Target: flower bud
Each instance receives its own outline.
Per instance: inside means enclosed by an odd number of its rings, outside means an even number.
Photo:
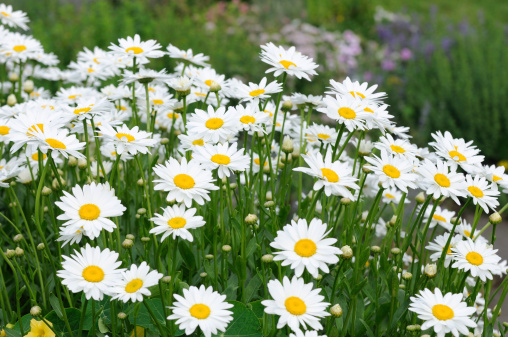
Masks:
[[[165,276],[163,277],[162,277],[161,281],[164,283],[168,284],[171,283],[171,278],[172,280],[171,276]]]
[[[456,218],[458,217],[452,217],[454,218],[450,218],[452,219],[450,220],[452,224],[455,224],[457,221],[458,219],[458,224],[462,223],[461,222],[461,220],[459,219]]]
[[[352,200],[346,197],[342,197],[340,201],[342,205],[346,205],[346,206],[350,204],[352,201]]]
[[[275,202],[273,201],[268,201],[264,203],[264,207],[266,208],[270,208],[275,206]]]
[[[245,218],[244,220],[246,224],[251,225],[253,225],[257,223],[258,219],[257,215],[253,214],[248,214]]]
[[[273,198],[271,190],[270,192],[269,190],[266,194],[265,198],[267,199],[265,200],[271,201]]]
[[[213,260],[214,259],[214,255],[212,254],[207,254],[206,256],[205,254],[205,259],[209,260]]]
[[[6,257],[10,259],[12,259],[15,255],[15,251],[10,249],[6,249],[8,250],[5,252]]]
[[[133,241],[129,239],[125,239],[122,243],[122,247],[125,249],[131,249],[133,247],[134,243]]]
[[[320,274],[318,274],[314,279],[318,281],[322,280],[322,277],[324,277]]]
[[[266,263],[270,263],[272,262],[274,257],[272,257],[274,256],[270,254],[267,254],[263,255],[261,259],[262,261],[262,262]]]
[[[133,240],[135,239],[135,236],[131,234],[127,234],[126,237],[126,239]]]
[[[127,316],[126,313],[122,312],[121,312],[119,313],[118,313],[117,317],[119,318],[117,319],[124,320],[128,317]]]
[[[16,244],[17,243],[21,242],[24,238],[22,234],[18,234],[14,236],[13,240]]]
[[[8,77],[9,81],[13,82],[17,82],[19,80],[19,76],[18,73],[14,72],[10,72],[8,75]]]
[[[337,318],[341,317],[343,313],[343,311],[340,305],[339,304],[335,304],[330,308],[330,312],[332,315],[333,316]]]
[[[388,223],[391,227],[394,227],[397,221],[397,216],[395,215],[394,214]]]
[[[415,200],[418,204],[422,204],[424,203],[426,199],[425,194],[424,192],[421,192],[416,195]]]
[[[143,215],[146,214],[147,210],[144,208],[140,208],[137,210],[137,214]]]
[[[56,190],[59,189],[61,189],[60,182],[60,180],[56,178],[54,178],[52,182],[52,188]],[[64,179],[61,179],[61,183],[62,183],[64,187],[65,185],[66,187],[67,183]]]
[[[288,136],[284,136],[284,138],[282,144],[282,151],[289,154],[289,153],[293,152],[294,148],[293,144],[293,140]]]
[[[33,306],[30,310],[30,314],[34,317],[37,317],[41,315],[42,311],[41,307],[37,306]]]
[[[415,325],[409,325],[407,326],[407,330],[411,332],[416,331],[417,331],[421,330],[421,326],[417,324],[413,324]]]
[[[39,243],[37,246],[37,250],[41,251],[45,249],[45,247],[44,243]]]
[[[24,250],[22,248],[18,247],[16,247],[15,250],[15,256],[18,257],[22,257],[24,254]]]
[[[381,249],[379,246],[373,245],[375,246],[371,246],[371,252],[376,253],[374,254],[379,253],[380,253]]]
[[[282,105],[281,110],[284,111],[288,111],[292,109],[293,105],[292,101],[290,100],[285,100]]]
[[[223,245],[222,247],[222,251],[226,252],[226,253],[231,251],[232,249],[233,248],[229,245]]]
[[[427,264],[424,269],[424,272],[427,277],[432,278],[436,276],[437,270],[437,265],[435,264]]]
[[[343,253],[341,256],[345,259],[349,259],[353,257],[353,251],[349,245],[346,245],[341,248],[341,249]]]
[[[141,215],[139,214],[135,214],[136,219],[140,219],[141,217]]]
[[[161,145],[164,145],[169,144],[169,139],[167,138],[162,138],[160,141]]]
[[[26,93],[30,94],[34,89],[34,82],[31,80],[26,80],[23,84],[23,91]]]
[[[299,146],[294,146],[293,152],[291,153],[292,157],[292,158],[297,159],[300,157],[300,150]]]
[[[412,276],[412,273],[408,272],[404,272],[402,275],[402,278],[405,280],[411,280]]]
[[[143,186],[144,184],[144,183],[143,179],[139,178],[141,179],[137,180],[137,185],[139,186]]]
[[[11,323],[7,323],[5,327],[8,329],[9,329],[13,330],[15,327],[15,325]]]
[[[14,94],[10,94],[9,96],[8,94],[7,101],[7,105],[11,106],[11,107],[17,104],[17,100],[15,95]]]
[[[78,161],[78,165],[77,165],[79,169],[83,170],[87,168],[88,166],[88,164],[86,158],[79,158]]]
[[[73,167],[77,166],[78,162],[78,159],[77,158],[73,156],[69,156],[68,162],[68,166]]]
[[[151,238],[150,240],[150,237],[141,237],[141,242],[146,243],[150,242]]]
[[[235,182],[231,183],[230,182],[229,186],[231,190],[235,190],[238,186],[239,185]]]
[[[497,224],[501,222],[502,220],[502,218],[498,212],[495,212],[489,216],[489,221],[493,224]]]
[[[396,255],[400,254],[401,250],[399,248],[395,247],[391,249],[391,253],[394,255]]]
[[[361,214],[361,222],[365,222],[367,219],[369,212],[370,211],[363,211]]]
[[[42,189],[41,193],[43,194],[41,195],[47,196],[51,194],[52,193],[52,189],[46,186],[45,185]]]
[[[363,166],[362,167],[362,171],[365,173],[369,173],[373,171],[365,165]]]
[[[207,277],[207,273],[206,272],[202,272],[201,274],[200,272],[200,277],[204,278]]]
[[[210,90],[210,92],[214,92],[215,93],[220,91],[221,89],[221,85],[214,81],[213,80],[211,85],[210,86],[209,92]]]
[[[405,289],[406,288],[405,284],[399,284],[399,288],[401,289]]]

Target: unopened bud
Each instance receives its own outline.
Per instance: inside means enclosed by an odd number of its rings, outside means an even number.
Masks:
[[[399,248],[395,247],[391,249],[391,253],[394,255],[397,255],[401,253],[401,250]]]
[[[140,208],[137,210],[137,214],[143,215],[146,214],[147,210],[144,208]]]
[[[222,247],[222,251],[226,252],[230,252],[232,248],[230,245],[223,245]]]
[[[23,90],[24,92],[29,94],[30,93],[34,90],[34,82],[31,80],[26,80],[23,84]]]
[[[292,158],[297,159],[300,157],[300,150],[299,146],[294,146],[294,149],[292,153],[291,152]]]
[[[10,259],[12,259],[15,255],[15,251],[10,249],[6,249],[8,250],[5,252],[6,257]]]
[[[14,236],[13,240],[16,244],[17,243],[21,242],[24,238],[22,234],[18,234]]]
[[[253,225],[257,223],[258,219],[257,215],[253,214],[248,214],[245,218],[245,223],[249,225]]]
[[[405,284],[399,284],[399,288],[401,289],[405,289],[406,288]]]
[[[8,75],[8,77],[9,81],[13,82],[17,82],[19,80],[19,76],[18,73],[14,72],[10,72]]]
[[[37,246],[37,250],[41,251],[45,249],[45,247],[44,243],[39,243]]]
[[[408,272],[404,272],[402,275],[402,278],[405,280],[411,280],[412,276],[412,273]]]
[[[497,224],[501,222],[502,220],[502,218],[498,212],[495,212],[489,216],[489,221],[493,224]]]
[[[16,105],[17,104],[17,100],[15,95],[14,94],[10,94],[7,98],[7,105],[12,106]]]
[[[43,194],[41,195],[47,196],[51,194],[52,193],[52,189],[46,186],[45,185],[42,189],[41,193]]]
[[[343,312],[343,311],[340,305],[339,304],[335,304],[330,308],[330,312],[333,316],[337,318],[342,316]]]
[[[127,234],[126,237],[126,239],[133,240],[135,239],[135,236],[132,234]]]
[[[397,216],[395,215],[393,215],[388,224],[392,227],[394,227],[397,221]]]
[[[342,205],[349,205],[352,201],[352,200],[346,197],[342,197],[340,201]]]
[[[238,184],[234,182],[232,183],[230,183],[229,186],[231,190],[235,190],[238,186]]]
[[[375,246],[371,246],[371,248],[370,248],[373,253],[380,253],[381,249],[379,246],[373,245]]]
[[[214,255],[212,254],[207,254],[206,256],[205,254],[205,259],[209,260],[213,260],[214,259]]]
[[[265,200],[271,201],[273,199],[272,194],[271,190],[270,192],[269,190],[266,194],[265,198],[267,199]]]
[[[264,207],[266,208],[270,208],[275,206],[275,202],[273,201],[268,201],[264,203]]]
[[[200,277],[204,278],[207,277],[208,274],[206,272],[202,272],[201,274],[200,272]]]
[[[161,144],[164,145],[168,144],[169,143],[169,139],[167,138],[162,138],[160,141]]]
[[[24,254],[24,250],[22,248],[18,247],[16,247],[15,250],[15,256],[18,257],[22,257]]]
[[[263,255],[261,259],[262,261],[262,262],[266,263],[270,263],[272,262],[274,257],[272,257],[274,256],[270,254],[267,254]]]
[[[163,277],[162,277],[161,281],[164,283],[168,284],[171,283],[172,278],[170,277],[172,276],[165,276]]]
[[[73,156],[69,156],[68,163],[68,164],[70,167],[74,167],[77,166],[78,162],[78,159],[77,158]]]
[[[30,310],[30,314],[34,317],[37,317],[41,315],[42,311],[41,307],[37,306],[33,306]]]
[[[349,245],[346,245],[342,247],[341,250],[343,253],[341,256],[345,259],[349,259],[353,257],[353,251]]]
[[[425,194],[424,192],[420,192],[420,194],[419,192],[415,198],[415,201],[419,204],[420,204],[424,203],[426,199]]]
[[[221,85],[214,81],[212,81],[212,85],[211,83],[209,91],[212,92],[219,92],[221,89]]]
[[[119,312],[121,313],[118,313],[117,317],[119,318],[117,319],[124,320],[127,318],[127,314],[123,312]]]
[[[286,153],[290,153],[293,152],[294,148],[293,141],[290,136],[284,136],[284,138],[282,144],[282,151]]]
[[[435,264],[427,264],[424,269],[424,272],[427,277],[432,278],[436,276],[437,270],[437,265]]]
[[[144,183],[143,179],[139,178],[141,179],[137,180],[137,185],[139,186],[143,186],[144,184]]]
[[[362,171],[365,173],[369,173],[373,171],[365,165],[363,166],[362,167]]]
[[[407,330],[411,332],[416,331],[417,331],[421,330],[421,326],[417,324],[413,324],[415,325],[409,325],[407,326]]]
[[[141,217],[141,215],[139,214],[135,214],[135,218],[138,219],[142,218]]]
[[[146,243],[150,242],[151,238],[150,240],[150,237],[141,237],[141,242]]]
[[[290,101],[292,100],[287,100],[283,102],[281,109],[283,111],[288,111],[292,109],[293,105],[294,104]]]
[[[60,180],[56,178],[54,178],[52,182],[52,188],[56,190],[59,189],[63,188],[60,186],[60,182],[65,186],[67,184],[65,180],[61,179]]]
[[[369,212],[370,211],[365,211],[361,213],[361,222],[365,222],[367,219]]]
[[[322,280],[322,277],[324,277],[320,274],[318,274],[314,279],[318,281]]]
[[[122,243],[122,247],[125,249],[129,249],[133,247],[134,243],[133,241],[129,239],[125,239]]]

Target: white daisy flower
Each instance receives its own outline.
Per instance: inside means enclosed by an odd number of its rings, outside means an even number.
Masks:
[[[249,104],[245,106],[241,105],[234,106],[229,109],[235,111],[235,118],[239,121],[239,125],[241,130],[249,131],[250,133],[257,132],[261,132],[266,133],[264,125],[270,124],[270,120],[269,116],[265,113],[260,111],[257,105],[253,104]]]
[[[492,274],[498,273],[499,269],[498,263],[502,259],[495,253],[499,250],[491,248],[491,247],[487,242],[479,240],[474,241],[467,237],[466,240],[458,243],[455,248],[452,248],[453,255],[455,263],[451,267],[466,271],[470,271],[472,277],[479,277],[484,282],[488,279],[492,280]]]
[[[352,132],[358,129],[363,131],[365,128],[365,122],[369,112],[364,112],[365,106],[360,99],[355,98],[350,95],[345,96],[338,96],[334,97],[330,96],[326,96],[323,101],[324,101],[325,107],[318,108],[317,110],[326,114],[330,118],[337,121],[340,124],[344,124],[349,131]]]
[[[390,134],[386,134],[386,135],[379,138],[378,142],[375,143],[375,147],[381,150],[385,150],[388,153],[396,157],[403,157],[409,160],[413,160],[417,155],[417,147],[412,144],[408,141],[404,139],[399,139],[395,140]]]
[[[443,296],[439,288],[435,288],[434,293],[427,289],[420,291],[420,294],[410,298],[411,304],[409,310],[416,313],[419,319],[424,321],[421,327],[422,331],[433,328],[438,337],[445,337],[446,334],[451,332],[453,336],[465,335],[469,335],[469,328],[474,328],[477,324],[470,318],[476,310],[474,307],[468,307],[461,294],[456,294],[448,293]]]
[[[453,224],[451,220],[455,215],[455,212],[446,209],[439,206],[437,206],[431,220],[429,228],[433,228],[437,225],[441,226],[445,229],[449,231],[453,228]],[[423,223],[427,223],[428,220],[432,211],[432,207],[427,207],[426,211],[425,211]]]
[[[68,244],[80,243],[84,233],[82,228],[76,230],[73,228],[65,227],[61,227],[60,229],[59,236],[56,241],[63,241],[62,245],[61,246],[63,247]]]
[[[147,263],[143,261],[139,266],[132,264],[129,270],[122,271],[121,278],[112,290],[112,299],[117,299],[122,301],[125,303],[129,301],[134,302],[139,302],[143,301],[143,296],[150,296],[151,292],[148,288],[158,284],[158,281],[164,276],[156,270],[150,272],[150,268]]]
[[[167,48],[168,54],[170,58],[179,59],[185,62],[188,62],[204,67],[208,65],[207,63],[209,60],[209,56],[205,56],[205,55],[201,53],[194,55],[192,49],[185,50],[181,50],[171,44],[169,44]]]
[[[474,233],[472,233],[472,225],[462,218],[461,221],[455,230],[456,233],[461,235],[464,239],[469,238],[480,241],[488,242],[488,240],[479,234],[480,230],[479,229],[475,229]],[[472,236],[470,235],[473,234]]]
[[[374,156],[374,158],[370,157],[365,157],[365,160],[372,165],[363,166],[373,171],[378,177],[384,188],[395,187],[407,193],[409,188],[416,188],[416,183],[417,175],[413,173],[414,165],[407,160],[391,156],[385,151],[381,149],[381,157]]]
[[[159,58],[165,55],[163,51],[159,50],[162,46],[155,40],[142,41],[139,35],[135,33],[134,38],[128,36],[126,39],[120,38],[118,41],[118,46],[112,43],[109,49],[114,53],[121,57],[124,56],[136,57],[140,59],[141,63],[144,58]]]
[[[70,227],[76,230],[82,228],[87,236],[92,239],[98,237],[103,229],[109,232],[116,228],[116,224],[108,218],[121,216],[126,209],[118,198],[114,194],[115,191],[109,187],[109,184],[97,184],[93,182],[89,185],[85,185],[81,187],[78,185],[72,188],[72,194],[63,191],[64,195],[60,200],[54,203],[65,213],[58,216],[57,219],[67,221],[62,225],[65,227]]]
[[[320,269],[325,273],[330,273],[327,264],[336,264],[339,260],[338,255],[343,254],[339,248],[333,246],[338,240],[334,238],[326,238],[331,229],[327,231],[327,224],[322,223],[321,219],[312,219],[309,225],[305,219],[299,219],[297,223],[294,219],[290,225],[286,225],[282,230],[277,232],[277,235],[270,246],[281,251],[274,252],[275,256],[274,261],[282,261],[282,266],[289,266],[294,270],[297,277],[300,277],[305,269],[314,277],[317,277]]]
[[[154,186],[154,190],[163,190],[168,192],[167,201],[175,200],[178,202],[184,202],[187,207],[191,207],[193,199],[200,205],[203,205],[205,200],[210,202],[209,191],[219,189],[211,182],[215,181],[212,177],[212,172],[204,168],[197,160],[193,159],[188,162],[184,157],[180,163],[175,159],[171,157],[164,165],[159,164],[154,167],[154,172],[161,179],[153,180],[158,184]]]
[[[6,181],[17,176],[23,169],[22,164],[22,160],[16,157],[12,157],[8,162],[5,158],[0,160],[0,187],[8,188],[10,185]]]
[[[436,153],[450,163],[456,165],[460,165],[466,172],[473,173],[478,173],[481,169],[481,164],[484,158],[484,156],[477,155],[481,152],[476,147],[471,145],[472,141],[466,143],[464,139],[454,139],[448,130],[443,134],[439,131],[431,135],[435,140],[435,142],[428,143],[435,148]]]
[[[266,314],[272,314],[280,316],[277,325],[277,329],[280,329],[287,325],[294,331],[299,331],[301,326],[306,330],[308,325],[315,330],[319,330],[324,329],[319,320],[330,315],[325,309],[331,304],[323,301],[325,296],[319,295],[321,288],[313,289],[313,283],[304,283],[304,280],[295,276],[291,280],[285,275],[282,283],[278,280],[272,280],[268,282],[268,289],[273,300],[264,300],[261,302],[265,307]]]
[[[277,93],[282,91],[282,84],[275,81],[271,82],[267,84],[267,79],[268,78],[264,77],[258,85],[249,81],[249,85],[241,84],[237,87],[238,95],[242,101],[256,101],[256,102],[260,99],[264,99],[269,98],[271,94]]]
[[[124,71],[121,82],[123,85],[127,85],[136,82],[142,83],[161,84],[170,79],[170,77],[165,70],[157,71],[150,69],[145,68],[141,68],[135,74],[131,71],[127,70]],[[144,95],[144,89],[143,92]]]
[[[309,105],[315,107],[319,107],[323,105],[323,96],[307,95],[306,95],[299,93],[294,93],[291,97],[291,102],[295,105],[299,106],[304,105]]]
[[[500,194],[500,192],[496,190],[487,182],[485,178],[478,175],[474,176],[474,178],[469,175],[466,175],[466,186],[467,194],[472,198],[475,205],[479,204],[488,215],[489,211],[489,208],[493,210],[499,205],[497,198]]]
[[[395,117],[387,111],[388,105],[384,104],[379,105],[374,102],[365,102],[367,103],[364,111],[369,113],[365,117],[367,129],[379,129],[384,133],[391,128],[393,123],[390,119]],[[398,136],[403,139],[410,138],[406,135],[403,137]]]
[[[18,10],[14,11],[12,5],[6,5],[2,3],[0,6],[0,21],[1,23],[14,28],[18,27],[24,30],[28,29],[27,23],[29,22],[29,18],[27,16],[25,12]]]
[[[226,301],[226,295],[222,295],[215,291],[214,292],[212,287],[205,288],[203,284],[199,288],[192,286],[187,289],[183,289],[183,296],[176,294],[174,296],[177,302],[173,302],[174,306],[170,307],[172,314],[166,319],[171,320],[176,320],[176,325],[178,325],[179,329],[184,330],[186,335],[191,335],[198,326],[206,337],[211,337],[212,334],[216,335],[220,331],[224,332],[229,324],[233,319],[233,313],[229,310],[234,306]]]
[[[334,146],[338,137],[338,133],[335,129],[330,127],[326,125],[321,125],[314,123],[309,127],[305,128],[304,134],[304,138],[309,142],[318,146],[321,144]],[[345,139],[348,137],[343,135],[342,134],[342,138]]]
[[[194,151],[199,147],[200,147],[204,146],[205,142],[203,138],[192,134],[188,135],[184,134],[177,135],[180,142],[180,145],[183,151]]]
[[[197,147],[194,153],[194,158],[202,164],[206,169],[213,170],[218,169],[218,176],[221,180],[224,177],[230,177],[231,171],[244,172],[250,165],[250,160],[249,156],[245,155],[243,149],[237,150],[237,144],[236,142],[230,145],[228,143],[213,145],[209,144],[199,147]]]
[[[62,280],[62,284],[66,285],[72,293],[84,292],[87,300],[91,298],[98,301],[103,299],[104,295],[111,295],[113,287],[116,286],[123,270],[117,268],[121,265],[121,261],[118,261],[119,253],[106,249],[102,250],[98,247],[92,248],[87,242],[86,246],[77,251],[70,257],[63,255],[64,261],[62,264],[63,270],[59,270],[57,274]]]
[[[353,97],[369,102],[380,102],[386,97],[386,93],[382,92],[375,92],[378,86],[379,85],[374,85],[369,88],[367,82],[360,84],[360,82],[356,81],[353,82],[349,77],[347,77],[342,83],[331,80],[330,81],[332,91],[325,93],[332,94],[337,94],[342,96],[346,96],[350,95]]]
[[[206,141],[210,141],[214,143],[225,141],[231,135],[236,135],[240,128],[238,120],[235,117],[236,110],[230,109],[226,111],[226,107],[219,107],[216,111],[210,104],[206,111],[200,109],[196,109],[194,114],[191,114],[188,118],[187,122],[188,134],[195,134],[203,137]]]
[[[505,166],[499,166],[493,165],[489,166],[485,164],[481,173],[486,179],[492,183],[492,188],[502,188],[504,193],[508,188],[508,176],[505,172]],[[1,135],[1,129],[0,132]]]
[[[163,209],[163,216],[155,212],[155,216],[149,220],[154,222],[157,226],[150,230],[150,233],[157,235],[163,234],[161,238],[161,242],[171,234],[174,240],[178,236],[188,241],[193,242],[193,237],[189,230],[201,227],[205,225],[205,221],[203,221],[203,217],[195,215],[197,211],[195,208],[185,209],[185,205],[172,205],[174,206],[169,206]]]
[[[397,206],[400,202],[403,194],[397,189],[393,188],[389,188],[384,191],[383,190],[382,198],[382,202],[388,204],[392,203]],[[410,203],[410,201],[406,198],[403,203]]]
[[[45,154],[50,150],[52,151],[52,156],[55,157],[59,154],[62,154],[66,159],[70,155],[80,159],[85,157],[82,153],[78,152],[84,148],[86,144],[78,140],[74,134],[70,135],[67,129],[61,129],[59,130],[51,128],[47,128],[42,132],[33,132],[34,138],[30,139],[30,144],[33,144]]]
[[[319,151],[314,154],[311,151],[308,155],[302,154],[302,157],[310,168],[301,167],[292,169],[295,171],[300,171],[318,179],[315,183],[313,189],[317,191],[324,187],[325,196],[338,195],[354,200],[356,199],[349,189],[355,190],[359,190],[359,187],[356,183],[357,179],[352,176],[352,170],[347,163],[332,160],[332,151],[327,151],[325,159]]]
[[[191,87],[193,83],[193,78],[190,78],[184,75],[185,76],[181,76],[170,79],[167,82],[168,86],[175,90],[176,91],[181,93],[190,92]]]
[[[284,72],[291,76],[295,76],[299,79],[304,78],[310,81],[309,75],[317,75],[315,69],[319,66],[313,62],[313,59],[303,55],[299,52],[297,52],[294,46],[293,46],[287,50],[280,46],[276,46],[270,42],[265,45],[262,45],[261,60],[273,67],[267,70],[266,73],[274,72],[274,76],[277,77]]]
[[[456,173],[456,166],[450,166],[446,163],[438,159],[435,164],[428,159],[425,159],[416,170],[419,175],[423,178],[419,184],[426,192],[428,195],[432,195],[434,199],[436,199],[442,196],[451,198],[458,204],[460,204],[458,197],[463,197],[466,195],[465,190],[466,187],[463,173]]]
[[[446,234],[440,235],[435,238],[433,242],[429,242],[429,243],[426,247],[427,251],[436,252],[429,256],[432,261],[437,261],[441,256],[443,250],[446,245],[451,234],[447,233]],[[462,241],[462,237],[459,235],[454,235],[447,249],[447,252],[445,256],[444,267],[448,268],[450,264],[453,260],[453,255],[452,248],[455,248],[458,243]]]
[[[113,142],[117,148],[116,152],[121,155],[124,151],[136,156],[137,153],[141,153],[145,154],[149,152],[148,148],[157,144],[157,140],[150,138],[152,134],[141,130],[140,131],[138,126],[135,126],[130,130],[127,125],[123,124],[122,126],[114,128],[109,125],[103,125],[99,126],[101,137],[107,141]]]
[[[0,54],[9,59],[15,62],[24,62],[28,60],[33,58],[35,54],[43,51],[43,48],[39,41],[30,36],[17,33],[10,33],[7,39],[2,39],[2,47],[0,50]],[[0,18],[4,17],[0,12]]]

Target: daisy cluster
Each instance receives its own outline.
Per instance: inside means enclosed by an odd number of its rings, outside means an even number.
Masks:
[[[89,301],[91,308],[91,336],[134,334],[142,327],[151,335],[172,336],[179,334],[276,336],[281,331],[292,337],[368,335],[403,336],[412,331],[433,331],[437,337],[497,333],[500,304],[491,309],[495,292],[491,293],[494,277],[505,277],[507,264],[494,249],[496,225],[501,222],[498,197],[508,191],[508,176],[502,167],[486,165],[479,149],[470,141],[453,137],[449,131],[432,133],[434,141],[422,149],[411,142],[410,129],[396,124],[379,86],[349,79],[332,80],[321,96],[289,92],[288,77],[311,81],[319,65],[295,49],[268,43],[260,47],[260,59],[268,68],[258,83],[229,78],[210,67],[209,56],[135,36],[120,39],[106,50],[84,48],[64,70],[56,67],[59,60],[31,36],[14,31],[28,29],[26,15],[0,3],[0,65],[9,75],[0,92],[0,187],[9,208],[1,214],[10,227],[0,232],[0,242],[19,246],[2,254],[17,279],[4,283],[4,264],[0,295],[4,323],[10,331],[23,308],[17,273],[30,292],[24,295],[32,307],[31,336],[54,336],[56,327],[47,317],[59,317],[64,334],[83,327]],[[151,70],[150,60],[169,56],[173,69]],[[80,312],[72,326],[63,314],[73,307]],[[489,223],[479,227],[482,213],[490,214]],[[7,290],[6,284],[15,284],[16,300]],[[59,89],[50,91],[43,86],[50,81]],[[492,237],[483,236],[492,225]],[[502,282],[504,300],[507,285]]]

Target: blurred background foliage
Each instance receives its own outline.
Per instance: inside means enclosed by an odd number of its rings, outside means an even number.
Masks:
[[[271,41],[287,45],[295,45],[302,53],[312,56],[322,65],[312,83],[301,81],[292,83],[294,90],[307,94],[322,94],[330,78],[341,80],[346,76],[380,84],[380,90],[388,92],[391,111],[401,124],[410,126],[414,141],[421,146],[429,141],[430,133],[436,130],[450,130],[454,136],[474,141],[492,163],[508,158],[508,143],[504,140],[508,125],[508,32],[507,26],[508,7],[504,1],[488,0],[479,1],[467,0],[456,1],[440,0],[427,1],[409,0],[291,0],[213,1],[209,0],[3,0],[29,14],[33,36],[40,40],[47,50],[56,53],[65,67],[82,48],[98,46],[105,49],[119,38],[139,34],[144,39],[155,39],[165,46],[171,43],[180,48],[188,48],[210,55],[213,68],[229,77],[236,76],[245,81],[259,81],[267,67],[259,59],[259,44]],[[171,70],[174,65],[168,58],[153,61],[153,67]]]

